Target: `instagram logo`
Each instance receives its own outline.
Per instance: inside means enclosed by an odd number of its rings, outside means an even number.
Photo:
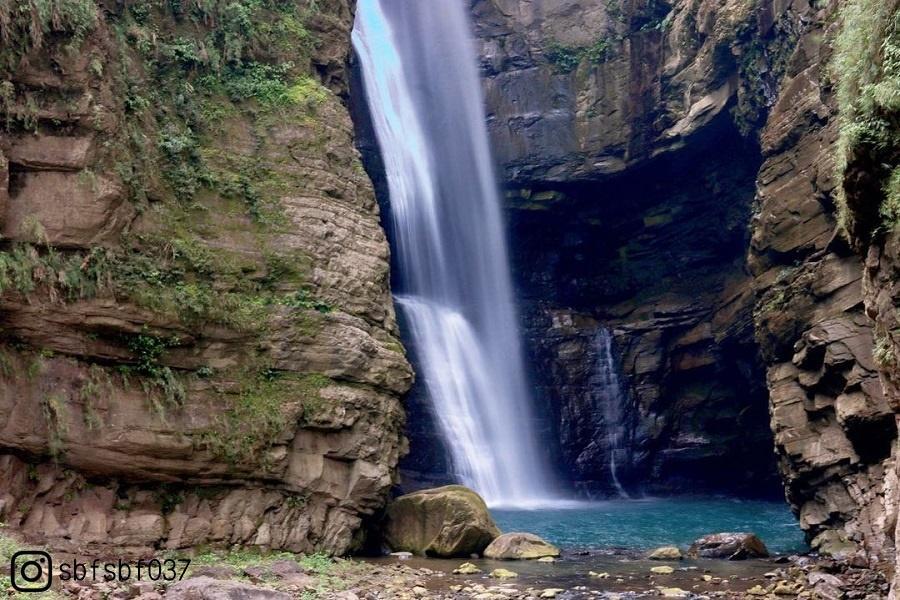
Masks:
[[[41,551],[18,551],[11,557],[10,574],[12,587],[18,592],[42,592],[50,589],[52,574],[52,559],[48,553]]]

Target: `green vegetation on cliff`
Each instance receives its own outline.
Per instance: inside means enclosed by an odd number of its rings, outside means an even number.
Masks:
[[[41,48],[45,37],[54,33],[68,34],[70,48],[75,49],[89,32],[96,28],[99,16],[96,0],[32,0],[25,2],[18,0],[0,0],[0,40],[5,48],[0,54],[0,67],[6,69],[15,68],[17,61],[28,51]]]
[[[582,62],[586,60],[593,65],[599,65],[605,62],[611,57],[612,49],[610,41],[605,38],[600,38],[588,46],[568,46],[555,41],[549,42],[544,50],[545,57],[562,73],[569,73],[577,69]]]
[[[317,110],[334,96],[318,79],[311,59],[319,43],[307,24],[319,16],[316,1],[283,0],[154,0],[118,3],[103,10],[95,0],[0,0],[0,124],[12,136],[73,134],[67,119],[46,116],[85,112],[74,93],[69,97],[55,89],[36,90],[20,78],[21,67],[59,59],[91,90],[94,115],[76,125],[103,140],[89,166],[78,177],[89,188],[101,177],[120,181],[130,208],[119,237],[90,244],[53,245],[37,218],[31,219],[16,240],[3,240],[0,250],[0,293],[27,302],[72,303],[94,299],[113,299],[139,317],[152,313],[141,333],[106,331],[92,334],[127,351],[130,358],[90,369],[121,375],[124,386],[138,384],[159,416],[184,404],[192,374],[168,366],[167,353],[181,344],[171,339],[171,332],[185,330],[200,339],[208,328],[223,327],[245,334],[265,335],[274,320],[284,318],[301,333],[310,334],[332,306],[319,298],[310,278],[311,258],[276,236],[291,232],[281,199],[302,188],[295,165],[269,147],[273,127],[291,124],[308,133],[303,143],[318,144]],[[233,460],[246,460],[276,437],[286,422],[281,407],[300,398],[308,411],[320,401],[315,390],[325,384],[314,376],[280,374],[258,367],[267,360],[264,349],[228,369],[199,368],[196,376],[206,378],[223,401],[225,416],[204,440],[218,454]],[[49,425],[64,424],[64,403],[48,397],[41,406]],[[86,395],[97,395],[100,379],[92,377]],[[87,69],[76,59],[83,52]],[[86,418],[96,427],[96,414]]]
[[[838,187],[839,216],[843,227],[849,231],[855,239],[865,241],[882,228],[893,229],[900,227],[900,112],[900,5],[897,1],[867,0],[850,0],[841,8],[842,27],[836,41],[832,69],[836,84],[840,124],[837,163],[839,181],[844,183]]]
[[[283,373],[270,368],[249,370],[238,380],[238,392],[222,398],[227,402],[226,410],[213,427],[200,435],[198,446],[231,463],[252,462],[266,463],[265,451],[278,442],[278,437],[288,424],[288,414],[307,419],[312,418],[321,407],[322,399],[318,393],[333,381],[319,374],[302,375]]]

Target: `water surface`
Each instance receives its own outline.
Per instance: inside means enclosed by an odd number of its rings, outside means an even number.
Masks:
[[[803,552],[808,549],[796,519],[785,503],[717,498],[691,499],[676,499],[615,500],[585,504],[563,509],[543,508],[539,510],[492,509],[493,516],[503,531],[525,531],[537,534],[564,549],[617,548],[644,550],[664,545],[688,546],[694,540],[708,533],[731,531],[747,531],[756,533],[773,553]]]

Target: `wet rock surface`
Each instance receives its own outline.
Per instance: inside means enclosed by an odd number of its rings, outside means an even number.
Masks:
[[[731,560],[745,560],[749,558],[765,558],[769,556],[768,550],[763,542],[755,535],[751,533],[719,533],[702,537],[694,542],[688,550],[687,554],[689,557],[716,558]]]

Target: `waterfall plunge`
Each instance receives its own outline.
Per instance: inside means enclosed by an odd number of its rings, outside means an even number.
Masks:
[[[407,320],[412,342],[419,358],[419,370],[450,451],[455,469],[462,482],[479,492],[490,505],[525,506],[554,503],[548,462],[537,446],[517,328],[499,198],[488,145],[482,96],[464,0],[359,0],[353,42],[361,64],[367,98],[386,173],[400,286],[397,301]]]

